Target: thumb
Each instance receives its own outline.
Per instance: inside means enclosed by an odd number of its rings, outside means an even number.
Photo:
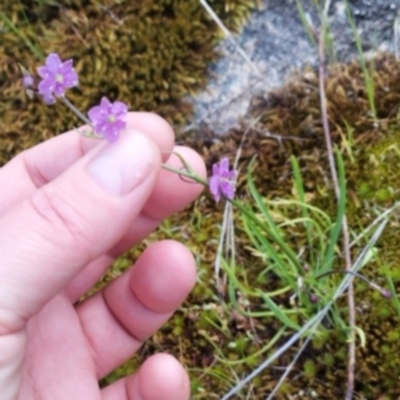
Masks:
[[[103,254],[121,239],[134,219],[140,212],[154,186],[161,163],[161,157],[158,147],[146,136],[137,132],[126,131],[116,143],[102,143],[82,158],[55,180],[35,191],[29,198],[18,204],[0,219],[0,336],[23,329],[28,319],[34,315],[92,260]]]

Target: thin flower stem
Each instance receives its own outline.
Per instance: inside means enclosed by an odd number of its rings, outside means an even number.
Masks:
[[[76,108],[65,96],[60,98],[63,103],[76,115],[84,122],[89,125],[92,126],[92,124],[90,120],[77,108]]]
[[[178,169],[170,166],[170,165],[163,163],[162,168],[168,171],[173,172],[179,175],[184,176],[191,179],[196,182],[202,184],[207,187],[208,186],[208,182],[204,179],[194,173],[195,172],[188,171],[184,169]]]
[[[319,75],[320,108],[324,134],[328,153],[328,157],[331,174],[336,196],[339,200],[339,186],[337,172],[333,152],[332,142],[328,120],[327,104],[325,88],[325,62],[324,47],[325,33],[330,2],[328,0],[325,7],[322,19],[322,26],[318,35],[315,30],[315,34],[318,41]],[[347,293],[348,297],[349,317],[349,323],[352,337],[349,341],[348,375],[346,395],[344,399],[349,400],[353,399],[354,385],[354,376],[356,357],[355,342],[354,338],[355,316],[354,288],[352,280],[349,284]],[[344,214],[342,223],[343,241],[346,270],[349,271],[352,265],[350,249],[350,242],[349,231],[346,214]]]
[[[63,103],[76,115],[84,122],[92,127],[92,131],[90,132],[84,131],[83,133],[81,132],[79,133],[83,136],[89,138],[101,140],[105,138],[102,136],[96,135],[91,121],[76,107],[75,107],[65,96],[60,98]]]

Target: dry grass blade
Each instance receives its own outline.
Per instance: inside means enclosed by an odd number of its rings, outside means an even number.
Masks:
[[[226,27],[221,20],[210,6],[206,0],[200,0],[201,5],[204,7],[207,12],[216,23],[223,32],[227,38],[231,41],[235,48],[242,57],[251,68],[258,76],[262,76],[261,72],[248,56],[244,50],[240,46]]]

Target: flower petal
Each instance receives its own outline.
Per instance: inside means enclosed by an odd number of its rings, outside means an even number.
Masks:
[[[107,111],[108,114],[111,110],[112,105],[108,98],[104,96],[103,96],[100,103],[100,107]]]
[[[217,203],[222,195],[231,201],[234,197],[236,188],[235,187],[235,181],[236,171],[233,169],[229,171],[229,159],[225,156],[219,163],[215,163],[212,168],[213,173],[209,181],[209,189]]]
[[[60,58],[57,53],[52,53],[47,56],[45,64],[49,71],[49,72],[56,73],[57,73],[62,64],[62,62]]]
[[[218,191],[219,189],[219,187],[220,179],[218,175],[214,175],[210,178],[209,183],[210,191],[213,193]]]
[[[28,88],[34,85],[34,78],[29,74],[25,74],[22,81],[25,88]]]
[[[42,97],[43,102],[47,105],[51,105],[55,103],[56,102],[56,98],[55,100],[54,96],[48,94],[44,94]]]
[[[95,106],[91,108],[88,113],[89,119],[94,123],[102,118],[104,113],[102,107],[100,106]]]
[[[45,66],[39,66],[38,68],[37,66],[37,71],[40,77],[44,78],[48,77],[48,76],[50,73],[47,67]]]
[[[50,77],[49,78],[45,78],[40,82],[38,86],[38,90],[39,94],[44,95],[51,95],[54,90],[55,86],[55,80]]]
[[[219,170],[220,168],[220,173],[222,174],[229,171],[229,159],[226,157],[222,158],[220,162],[219,166],[220,164]]]
[[[66,74],[74,70],[73,65],[73,60],[71,59],[65,61],[60,63],[60,65],[58,69],[58,72],[62,74]]]
[[[75,71],[71,71],[71,72],[65,74],[64,77],[64,83],[63,83],[66,88],[71,88],[78,85],[78,77]]]
[[[54,88],[53,93],[58,97],[63,97],[65,94],[65,88],[63,83],[57,83]]]
[[[124,102],[116,101],[112,106],[112,114],[116,116],[123,116],[128,112],[128,108],[126,104]]]

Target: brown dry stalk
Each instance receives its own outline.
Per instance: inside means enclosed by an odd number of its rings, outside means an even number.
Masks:
[[[325,87],[325,69],[324,40],[325,27],[322,27],[320,33],[316,35],[318,45],[319,77],[319,84],[320,102],[321,116],[326,145],[327,147],[329,164],[336,196],[339,201],[340,192],[336,166],[333,152],[332,141],[329,127]],[[349,323],[351,331],[351,339],[349,343],[348,374],[346,394],[345,399],[351,400],[353,396],[354,386],[354,376],[356,356],[354,331],[355,323],[355,306],[353,281],[349,283],[347,294],[348,296],[349,318]],[[349,229],[346,214],[344,214],[342,223],[343,243],[345,259],[345,265],[347,271],[351,270],[352,263],[351,259]]]

